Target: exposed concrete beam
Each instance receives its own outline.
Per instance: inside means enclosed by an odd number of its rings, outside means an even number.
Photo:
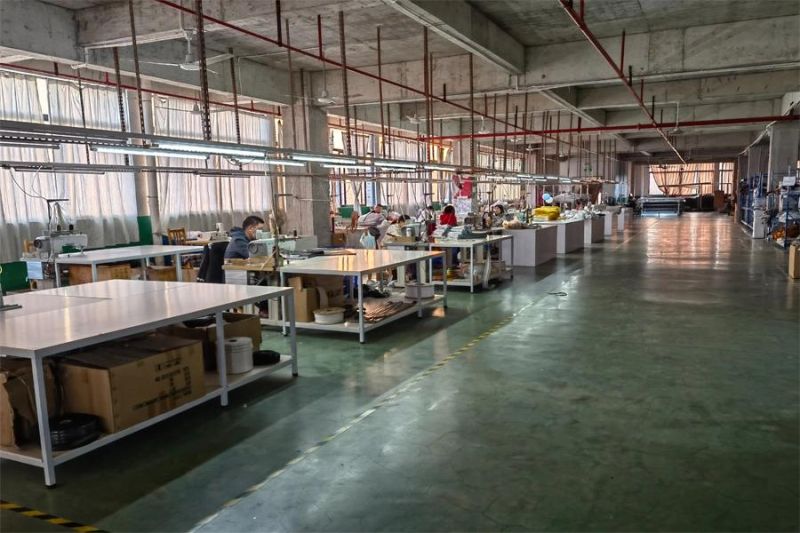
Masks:
[[[645,101],[649,103],[651,96],[655,96],[660,104],[670,103],[684,105],[694,105],[716,103],[729,103],[780,97],[787,92],[800,89],[800,69],[773,72],[768,75],[747,73],[663,82],[647,83],[645,89]],[[626,88],[618,84],[614,86],[592,87],[581,87],[577,89],[577,106],[583,110],[637,107],[635,102]]]
[[[626,39],[626,65],[632,65],[635,78],[643,77],[654,80],[716,75],[739,72],[780,70],[800,67],[800,40],[786,37],[795,35],[800,22],[800,16],[788,16],[691,27],[680,29],[628,35]],[[616,81],[610,68],[606,63],[597,60],[597,53],[584,41],[541,46],[528,49],[527,57],[526,82],[536,86],[577,85]],[[620,38],[599,39],[606,50],[620,50]]]
[[[83,46],[96,47],[130,45],[130,33],[127,2],[116,2],[97,6],[77,11],[76,16],[80,31],[79,45]],[[181,12],[171,7],[148,0],[135,0],[134,9],[137,25],[137,41],[141,43],[155,42],[180,38],[184,35],[181,25]],[[249,25],[255,21],[274,20],[275,3],[271,1],[257,0],[204,0],[203,5],[204,14],[238,25]],[[320,8],[331,5],[330,0],[293,0],[282,5],[282,13],[287,14],[293,12],[318,12]],[[184,16],[183,27],[189,29],[193,28],[194,24],[191,16]],[[221,27],[207,22],[204,26],[206,32],[220,31]]]
[[[781,99],[767,99],[761,101],[726,104],[717,104],[690,106],[681,106],[678,119],[679,124],[688,121],[748,117],[780,115]],[[642,113],[638,110],[616,110],[607,113],[607,126],[642,123]],[[676,120],[676,107],[671,105],[663,108],[663,122],[672,122]],[[661,111],[657,106],[656,111],[656,119],[661,122]],[[744,127],[737,125],[736,129]]]
[[[35,0],[22,1],[0,1],[0,47],[16,54],[24,55],[37,59],[73,64],[82,63],[85,59],[82,49],[77,43],[77,28],[72,11]],[[240,60],[238,64],[239,92],[243,98],[281,104],[288,102],[287,89],[287,72],[247,60]],[[174,67],[141,63],[141,70],[143,77],[150,80],[196,90],[199,86],[199,78],[197,73]],[[140,60],[181,63],[185,55],[185,44],[179,41],[140,45]],[[227,62],[210,67],[218,73],[209,75],[209,89],[218,93],[229,93],[231,89],[230,70]],[[112,50],[100,49],[89,54],[89,68],[105,72],[113,72]],[[133,73],[132,48],[120,48],[121,70],[126,74]]]
[[[446,2],[434,0],[384,0],[384,2],[412,19],[430,28],[445,39],[486,60],[514,74],[523,73],[525,66],[525,48],[509,34],[472,5],[462,0],[450,0]]]

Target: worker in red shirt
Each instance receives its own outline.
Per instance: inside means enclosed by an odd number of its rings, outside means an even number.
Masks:
[[[443,226],[457,226],[457,219],[454,206],[452,205],[447,205],[440,216],[439,224]]]

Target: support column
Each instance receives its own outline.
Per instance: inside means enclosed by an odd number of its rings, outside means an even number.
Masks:
[[[135,185],[137,212],[140,221],[144,218],[149,218],[152,235],[139,235],[140,242],[148,242],[149,236],[153,243],[160,244],[163,231],[160,218],[157,176],[156,172],[140,172],[135,174]],[[138,98],[135,91],[127,91],[128,107],[131,111],[131,130],[135,133],[152,134],[154,129],[152,110],[151,94],[147,92],[142,92],[142,102],[144,113],[144,133],[142,131],[138,113],[133,111],[138,109]],[[152,166],[156,164],[155,158],[146,156],[129,156],[132,165]],[[143,88],[149,89],[149,83],[143,81]],[[140,223],[140,228],[144,227]]]
[[[283,203],[288,218],[283,231],[288,234],[295,230],[300,235],[317,235],[320,247],[331,246],[330,184],[327,170],[316,163],[309,163],[308,169],[287,167]],[[303,149],[319,153],[329,153],[329,140],[327,120],[327,113],[321,108],[309,105],[303,115],[302,103],[297,103],[295,108],[297,149]],[[283,126],[284,148],[291,148],[292,128],[291,121],[284,121]],[[307,121],[305,131],[302,123],[304,115]],[[312,177],[296,176],[299,174],[312,174]],[[304,138],[307,131],[308,146]]]
[[[770,126],[770,139],[768,164],[769,190],[773,189],[780,184],[783,177],[787,175],[796,167],[798,159],[798,148],[800,145],[800,124],[794,121],[790,122],[777,123]]]

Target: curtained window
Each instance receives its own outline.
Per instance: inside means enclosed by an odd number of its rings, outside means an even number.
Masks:
[[[273,195],[272,177],[265,175],[246,178],[212,177],[163,172],[158,174],[158,184],[161,224],[163,229],[179,227],[195,230],[213,229],[216,222],[222,222],[226,228],[239,225],[246,216],[254,214],[266,219],[266,213],[272,209]],[[197,103],[173,98],[158,97],[153,100],[154,134],[159,135],[202,139],[201,113]],[[239,111],[242,143],[266,147],[272,146],[274,127],[272,118],[266,115]],[[233,111],[214,109],[211,116],[213,141],[236,142],[235,117]],[[158,158],[158,165],[182,167],[238,169],[224,157],[215,156],[208,161],[188,159]],[[261,169],[274,171],[276,167],[268,167],[260,165],[244,165],[245,169]]]
[[[10,169],[0,169],[0,263],[18,260],[23,252],[23,240],[31,240],[46,231],[48,219],[46,198],[65,198],[70,200],[61,204],[67,221],[89,236],[90,248],[138,240],[134,178],[131,173],[107,173],[103,175],[17,172]],[[76,83],[4,72],[0,77],[0,119],[75,126],[82,126],[79,91]],[[119,129],[116,91],[84,84],[83,91],[87,127]],[[86,147],[81,144],[63,144],[60,150],[0,146],[0,160],[78,163],[86,163]],[[107,154],[90,153],[92,162],[111,163],[115,160]]]

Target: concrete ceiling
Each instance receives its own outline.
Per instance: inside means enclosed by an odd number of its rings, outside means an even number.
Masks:
[[[587,0],[585,4],[585,20],[596,36],[605,37],[619,36],[623,30],[630,34],[665,30],[783,16],[800,14],[800,2],[793,0],[615,0]],[[473,5],[524,45],[531,46],[583,40],[580,32],[572,25],[567,23],[566,15],[557,0],[469,0]],[[576,8],[579,0],[575,0]]]
[[[462,108],[439,101],[434,106],[434,116],[448,135],[469,131],[469,85],[467,53],[475,55],[476,110],[483,111],[483,94],[511,95],[510,116],[498,109],[499,118],[513,121],[514,105],[521,113],[525,91],[540,127],[542,112],[561,113],[567,126],[569,113],[582,117],[584,126],[618,126],[646,122],[645,116],[605,62],[587,42],[555,0],[281,0],[282,16],[289,24],[293,46],[317,55],[317,14],[322,18],[324,56],[340,60],[338,12],[344,11],[348,64],[375,73],[377,61],[376,27],[381,26],[384,76],[406,87],[383,84],[385,102],[392,102],[394,125],[416,130],[404,117],[425,114],[421,95],[407,88],[422,89],[423,26],[429,27],[429,50],[435,58],[434,92],[441,96],[447,83],[448,102],[457,102]],[[586,23],[616,59],[622,30],[627,30],[626,63],[634,65],[634,77],[646,80],[646,102],[655,95],[657,115],[666,121],[709,120],[786,114],[786,95],[800,92],[800,41],[796,36],[800,21],[800,0],[586,0]],[[130,35],[127,0],[25,0],[25,9],[4,9],[10,3],[0,0],[0,23],[27,17],[19,30],[0,33],[0,54],[19,62],[28,50],[34,58],[75,64],[83,60],[82,47],[92,47],[91,66],[107,73],[111,64],[109,46],[119,46],[124,71],[131,72]],[[210,55],[232,49],[239,60],[239,91],[246,98],[283,104],[289,103],[286,50],[263,40],[207,22],[206,41]],[[152,0],[134,0],[141,61],[182,62],[185,51],[184,30],[194,27],[193,17]],[[205,13],[265,37],[277,38],[275,0],[204,0]],[[682,149],[693,150],[708,145],[717,150],[739,150],[764,128],[764,122],[674,132]],[[313,71],[306,89],[318,96],[324,85],[332,96],[342,95],[340,71],[330,65],[323,80],[321,61],[294,53],[293,68]],[[351,99],[362,119],[376,123],[378,84],[372,79],[351,73],[348,80]],[[603,140],[616,140],[621,150],[662,152],[665,145],[654,130],[603,134]],[[193,90],[198,75],[170,67],[147,64],[142,66],[145,78]],[[211,89],[221,95],[230,86],[227,65],[216,65]],[[329,114],[342,114],[342,107],[330,107]],[[190,8],[190,0],[174,0]]]

